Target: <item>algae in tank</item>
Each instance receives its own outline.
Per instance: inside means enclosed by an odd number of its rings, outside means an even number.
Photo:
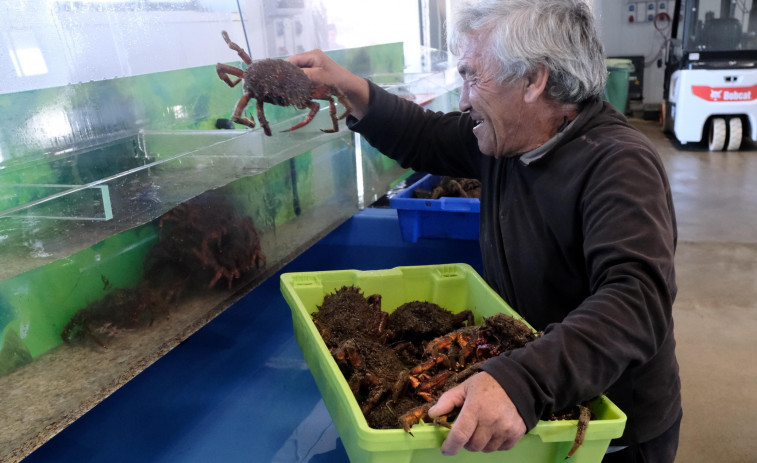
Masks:
[[[0,377],[10,373],[18,368],[31,362],[32,358],[31,354],[17,333],[13,330],[8,330],[3,337],[2,346],[0,349]]]
[[[14,309],[0,296],[0,376],[3,376],[32,361],[32,357],[30,352],[21,339],[18,333],[10,326],[15,316]]]

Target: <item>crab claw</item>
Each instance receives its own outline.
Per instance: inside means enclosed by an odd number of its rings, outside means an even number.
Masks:
[[[428,411],[434,403],[428,403],[412,409],[403,415],[399,417],[399,423],[407,433],[413,436],[411,429],[412,426],[419,423],[422,419],[430,420],[428,415]]]
[[[450,429],[452,428],[452,424],[448,422],[448,416],[446,415],[442,415],[433,419],[434,424],[438,426],[442,426],[447,428]]]

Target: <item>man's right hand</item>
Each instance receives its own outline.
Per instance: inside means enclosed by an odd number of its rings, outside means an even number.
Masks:
[[[313,82],[335,86],[345,94],[349,100],[352,107],[351,115],[358,119],[362,118],[367,110],[369,102],[369,86],[366,80],[352,73],[338,64],[321,50],[317,49],[290,56],[286,60],[300,67]]]

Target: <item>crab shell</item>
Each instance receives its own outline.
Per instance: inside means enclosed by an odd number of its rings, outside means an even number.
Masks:
[[[244,88],[245,92],[252,94],[254,98],[269,103],[281,106],[287,106],[294,105],[301,108],[305,107],[312,98],[311,91],[311,82],[302,69],[287,61],[279,59],[265,59],[254,62],[245,71]]]

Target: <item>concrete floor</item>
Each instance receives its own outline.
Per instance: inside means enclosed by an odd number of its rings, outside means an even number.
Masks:
[[[674,307],[678,358],[681,370],[684,414],[677,463],[722,462],[736,463],[757,461],[757,418],[752,416],[757,409],[757,146],[751,144],[740,152],[710,152],[700,146],[684,147],[665,136],[656,122],[632,119],[632,123],[646,134],[657,146],[668,170],[677,214],[679,235],[676,262],[679,291]]]

